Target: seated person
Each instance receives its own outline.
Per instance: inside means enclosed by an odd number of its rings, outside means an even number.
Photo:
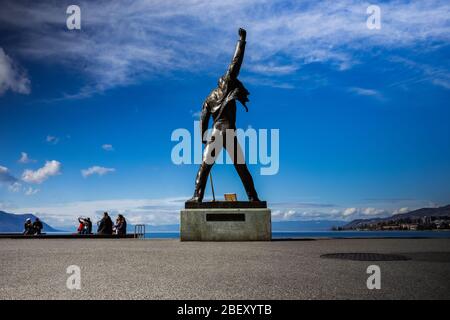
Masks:
[[[83,234],[84,232],[83,233],[84,227],[84,219],[81,217],[79,217],[78,220],[79,224],[77,229],[77,233],[79,234]]]
[[[39,218],[36,218],[35,222],[33,224],[34,234],[37,235],[41,234],[42,228],[43,230],[43,225]]]
[[[27,218],[25,223],[24,226],[24,230],[23,234],[26,235],[30,235],[34,234],[34,230],[33,225],[31,221],[31,218]]]
[[[112,235],[113,231],[113,225],[112,221],[107,212],[104,212],[104,216],[103,217],[99,222],[97,233],[101,235]]]
[[[85,218],[79,217],[78,220],[80,224],[79,225],[78,229],[77,229],[79,234],[92,234],[92,224],[90,220],[90,218]]]
[[[87,217],[85,221],[85,230],[87,234],[92,234],[92,223],[89,217]]]
[[[123,215],[119,214],[117,219],[116,222],[115,229],[115,233],[120,236],[126,235],[127,224],[126,220]]]

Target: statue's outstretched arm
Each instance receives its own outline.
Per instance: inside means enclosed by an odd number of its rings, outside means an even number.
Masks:
[[[245,29],[240,28],[239,31],[240,40],[238,40],[234,54],[231,62],[228,69],[227,74],[230,78],[237,78],[239,74],[241,66],[243,61],[245,49],[246,39],[246,33]]]
[[[211,115],[210,110],[206,101],[203,104],[200,119],[200,126],[202,143],[206,143],[206,137],[204,136],[206,131],[208,130],[208,128],[210,116]]]

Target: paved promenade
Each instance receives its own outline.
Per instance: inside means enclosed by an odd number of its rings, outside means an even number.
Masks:
[[[450,299],[450,239],[348,239],[297,241],[249,242],[181,242],[177,240],[91,239],[29,239],[17,240],[0,239],[0,299],[321,299]],[[322,254],[339,252],[365,252],[402,254],[412,259],[407,261],[386,261],[382,262],[354,261],[320,258]],[[381,290],[368,290],[366,286],[366,268],[373,263],[381,267]],[[69,290],[66,286],[66,268],[70,265],[78,265],[81,269],[81,290]]]

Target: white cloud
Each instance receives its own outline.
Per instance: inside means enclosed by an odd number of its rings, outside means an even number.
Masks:
[[[387,216],[392,215],[392,212],[385,209],[379,208],[367,207],[359,208],[351,207],[345,209],[341,211],[341,217],[346,219],[351,218],[351,219],[366,218],[376,217]]]
[[[26,164],[32,162],[36,162],[36,160],[32,159],[31,160],[26,152],[21,152],[21,156],[19,160],[17,161],[20,163]]]
[[[360,210],[362,215],[367,216],[384,216],[392,214],[383,209],[377,208],[369,207],[367,208],[361,208]]]
[[[293,73],[299,69],[297,66],[291,65],[275,65],[274,63],[271,63],[267,64],[258,64],[250,65],[249,68],[252,71],[257,73],[261,73],[267,75],[282,75],[289,74]]]
[[[61,164],[61,163],[55,160],[51,160],[53,161],[46,161],[44,167],[40,168],[39,169],[35,171],[28,169],[23,172],[22,176],[22,180],[26,182],[31,183],[39,184],[43,182],[49,178],[49,177],[54,176],[60,174]]]
[[[272,218],[276,221],[282,220],[286,221],[301,220],[320,220],[329,218],[332,219],[334,218],[332,214],[325,212],[312,209],[299,210],[297,209],[289,209],[276,209],[272,211]]]
[[[439,43],[448,43],[450,36],[448,29],[449,2],[437,0],[421,1],[393,1],[380,4],[382,11],[382,30],[369,30],[366,25],[368,3],[354,0],[314,2],[300,1],[282,5],[280,1],[258,0],[217,1],[209,0],[136,1],[130,2],[112,1],[79,1],[83,18],[82,28],[86,28],[90,32],[60,32],[64,22],[61,15],[65,8],[52,2],[42,2],[31,5],[11,0],[3,2],[0,18],[2,24],[17,31],[17,51],[24,57],[58,62],[70,66],[75,70],[82,70],[89,79],[79,92],[65,96],[69,98],[83,98],[112,87],[129,85],[142,79],[169,75],[175,71],[201,72],[215,73],[222,72],[232,53],[237,28],[244,24],[248,31],[248,49],[245,65],[248,72],[258,76],[262,83],[270,84],[268,76],[296,73],[304,64],[323,63],[339,70],[346,70],[359,63],[362,56],[385,50],[382,56],[387,58],[386,50],[413,49],[414,54],[437,48]],[[428,82],[445,87],[447,82],[429,77]]]
[[[21,191],[22,185],[16,177],[12,174],[11,173],[8,168],[0,165],[0,184],[3,184],[7,186],[9,191],[13,192],[17,192]]]
[[[81,173],[84,178],[88,177],[94,174],[96,174],[100,176],[102,176],[109,173],[117,171],[114,169],[116,168],[109,168],[98,166],[93,166],[89,168],[81,170]]]
[[[114,151],[114,149],[112,145],[110,144],[103,144],[102,147],[103,150],[108,151]]]
[[[19,182],[15,182],[11,184],[8,187],[8,189],[12,192],[19,192],[21,190],[22,186],[23,185]]]
[[[53,144],[57,144],[59,142],[59,138],[55,136],[49,135],[47,135],[46,140],[48,143]]]
[[[0,46],[0,96],[8,90],[19,93],[24,94],[30,94],[30,81],[25,71],[20,68],[4,51]]]
[[[378,90],[365,88],[357,87],[352,87],[348,89],[348,91],[357,95],[373,97],[378,99],[382,99],[383,97],[381,93]]]
[[[393,214],[393,215],[397,214],[401,214],[409,212],[411,210],[407,207],[404,207],[400,208],[394,211]]]
[[[341,207],[336,205],[324,203],[304,203],[300,202],[286,203],[271,203],[273,221],[306,220],[340,220],[349,221],[357,219],[364,219],[386,217],[390,216],[394,214],[403,213],[416,209],[430,206],[429,202],[424,200],[404,199],[404,200],[386,203],[383,202],[380,206],[376,207],[368,206],[357,206]],[[403,204],[408,204],[408,207],[399,206]]]
[[[0,181],[1,183],[12,184],[16,182],[17,180],[10,172],[8,168],[0,165]]]
[[[342,213],[343,216],[346,217],[353,215],[357,212],[357,209],[355,208],[346,208]]]
[[[25,195],[29,196],[34,195],[40,191],[39,189],[35,189],[31,187],[28,187],[25,192]]]
[[[391,61],[396,62],[402,64],[406,67],[409,72],[409,76],[405,79],[389,85],[393,87],[405,86],[410,84],[414,84],[426,82],[430,82],[437,86],[441,87],[445,89],[450,89],[450,73],[448,67],[446,69],[445,65],[433,66],[428,64],[420,63],[414,61],[403,57],[394,56],[390,58]]]

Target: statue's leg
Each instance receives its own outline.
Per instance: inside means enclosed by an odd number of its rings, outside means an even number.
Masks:
[[[206,185],[210,171],[217,157],[221,150],[223,145],[221,136],[219,130],[213,129],[211,140],[207,144],[204,151],[202,164],[200,166],[196,177],[194,194],[192,198],[187,202],[202,202],[204,196]]]
[[[235,134],[233,132],[233,135],[227,134],[228,141],[232,141],[232,145],[225,143],[224,142],[224,146],[232,159],[233,159],[234,166],[243,184],[248,197],[249,201],[260,201],[257,194],[252,177],[245,162],[245,159],[242,150]]]
[[[195,189],[193,197],[189,200],[187,201],[194,202],[202,202],[204,195],[208,176],[212,167],[212,165],[205,162],[203,162],[200,166],[196,177],[195,184]]]

